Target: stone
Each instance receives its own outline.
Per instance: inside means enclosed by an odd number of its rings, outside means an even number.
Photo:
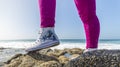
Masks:
[[[63,65],[67,63],[69,60],[69,58],[68,58],[63,55],[64,56],[59,56],[59,58],[58,58],[60,63]]]
[[[59,62],[53,61],[50,61],[40,64],[41,65],[37,67],[61,67],[61,64]]]
[[[10,60],[6,62],[5,67],[35,67],[33,66],[37,67],[38,66],[39,67],[40,65],[40,64],[50,61],[56,61],[57,64],[59,60],[57,58],[43,54],[41,54],[38,52],[28,52],[30,53],[19,55],[21,54],[16,55],[10,59]]]
[[[70,54],[82,54],[83,53],[83,49],[78,48],[74,48],[70,49],[67,48],[63,50]]]
[[[79,54],[74,54],[70,57],[69,61],[70,60],[74,59],[80,56]]]
[[[87,52],[82,54],[78,57],[74,59],[73,59],[66,64],[65,67],[120,67],[119,65],[120,61],[119,58],[120,60],[120,50],[94,50],[96,51]]]
[[[56,49],[52,50],[53,49],[47,49],[31,52],[30,52],[26,54],[18,54],[14,56],[4,64],[4,67],[120,67],[120,50],[106,50],[106,49],[91,51],[92,52],[87,52],[83,53],[84,50],[82,49],[76,48],[68,49],[69,48],[61,50],[60,49]],[[2,63],[1,65],[3,65]]]

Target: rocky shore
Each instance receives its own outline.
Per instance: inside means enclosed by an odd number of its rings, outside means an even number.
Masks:
[[[3,67],[120,67],[120,50],[98,50],[90,52],[83,53],[84,50],[82,49],[77,48],[67,49],[67,48],[62,50],[58,49],[53,49],[55,50],[49,49],[44,49],[39,51],[26,53],[27,54],[17,54],[10,59],[6,62],[5,62]]]

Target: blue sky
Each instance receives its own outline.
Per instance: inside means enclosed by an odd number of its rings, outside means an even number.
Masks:
[[[40,20],[39,17],[38,0],[0,0],[0,39],[36,39],[38,35],[39,25]],[[60,39],[85,39],[84,29],[81,21],[78,15],[74,2],[74,0],[57,0],[56,20],[56,24],[55,30],[57,34]],[[101,25],[101,29],[100,38],[103,39],[120,39],[120,30],[119,32],[120,26],[120,6],[120,0],[96,0],[97,2],[97,14]]]

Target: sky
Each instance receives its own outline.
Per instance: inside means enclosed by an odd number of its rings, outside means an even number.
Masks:
[[[39,13],[38,0],[0,0],[0,40],[11,39],[36,39],[38,36],[38,32],[40,28],[40,17]],[[55,30],[57,34],[60,39],[85,39],[85,35],[83,25],[81,19],[80,19],[75,5],[74,0],[57,0],[56,11],[56,19]],[[101,39],[120,39],[120,12],[119,14],[120,10],[120,0],[96,0],[97,14],[98,17],[100,22],[101,27],[100,38]]]

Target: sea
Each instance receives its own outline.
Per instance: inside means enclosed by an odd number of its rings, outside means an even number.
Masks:
[[[17,49],[21,48],[22,49],[27,48],[33,46],[33,44],[35,41],[35,39],[22,39],[24,40],[20,39],[22,40],[0,40],[0,48],[16,48],[14,49],[19,48]],[[61,49],[68,48],[80,48],[85,49],[86,45],[86,43],[85,39],[60,39],[60,45],[53,48]],[[102,49],[120,49],[120,39],[100,39],[99,42],[98,46],[100,46],[97,48]]]
[[[33,44],[35,41],[35,39],[22,39],[20,40],[0,40],[0,63],[5,62],[9,59],[16,54],[22,53],[25,54],[26,53],[24,49],[29,47],[33,46]],[[78,48],[85,49],[86,47],[86,43],[85,39],[60,39],[60,45],[59,45],[55,47],[50,48],[53,49],[57,49],[72,48]],[[120,39],[100,39],[98,45],[98,49],[111,49],[109,50],[114,49],[120,49]]]

